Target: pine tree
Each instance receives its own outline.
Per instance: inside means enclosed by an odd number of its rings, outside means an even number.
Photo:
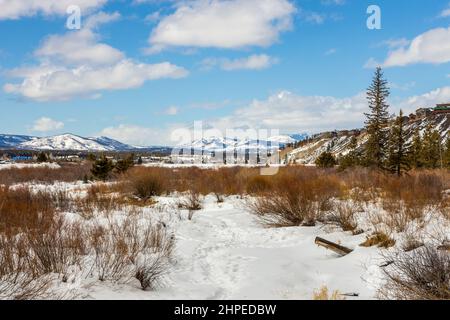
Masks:
[[[372,83],[367,91],[367,99],[369,104],[370,112],[365,114],[367,118],[366,123],[366,129],[369,136],[365,151],[365,161],[368,166],[374,166],[379,168],[383,168],[386,157],[388,134],[388,130],[387,130],[389,119],[388,106],[387,99],[390,94],[387,81],[384,79],[382,70],[379,66],[376,70]]]
[[[115,171],[120,174],[122,174],[124,173],[134,165],[134,155],[130,155],[122,159],[118,160],[115,166]]]
[[[445,145],[445,150],[443,156],[443,162],[445,167],[450,169],[450,131],[447,135],[447,137]]]
[[[337,163],[336,159],[335,158],[332,153],[328,152],[324,152],[316,159],[315,163],[318,167],[325,168],[329,168],[334,167]]]
[[[403,117],[403,113],[400,109],[400,114],[396,119],[394,125],[392,126],[389,138],[389,151],[387,165],[388,170],[400,176],[406,171],[409,171],[411,168],[410,163],[408,157],[409,157],[410,147],[407,141],[407,135],[405,131]]]
[[[429,124],[426,129],[423,139],[421,157],[423,163],[426,168],[439,168],[442,164],[441,159],[442,151],[441,146],[440,135],[438,131],[433,129],[433,125]]]
[[[100,180],[106,181],[109,178],[110,174],[114,167],[112,161],[107,158],[104,155],[94,162],[92,167],[91,172],[94,178]]]
[[[422,152],[422,139],[420,134],[420,130],[418,127],[414,132],[410,151],[409,162],[411,166],[415,168],[419,168],[423,167]]]
[[[42,163],[46,162],[48,161],[48,157],[47,157],[46,153],[42,152],[41,151],[37,157],[37,162]]]
[[[97,160],[97,158],[95,154],[91,153],[90,152],[87,156],[87,160],[93,162]]]

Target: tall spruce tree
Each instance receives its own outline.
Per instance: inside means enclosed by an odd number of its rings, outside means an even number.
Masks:
[[[425,168],[437,168],[443,165],[442,160],[442,149],[439,132],[433,128],[433,127],[430,123],[426,129],[423,137],[422,146],[421,159]]]
[[[365,114],[367,118],[366,123],[366,128],[369,138],[365,148],[365,161],[368,166],[372,166],[380,168],[384,168],[384,163],[386,159],[387,151],[389,114],[388,111],[389,106],[387,100],[390,94],[388,83],[384,78],[382,69],[378,67],[375,72],[372,83],[367,91],[367,98],[370,110],[370,112]]]
[[[420,168],[423,166],[422,153],[422,140],[419,127],[418,129],[417,127],[413,134],[412,143],[409,156],[409,161],[411,166],[415,168]]]
[[[389,154],[388,152],[387,169],[390,171],[400,176],[405,172],[409,171],[411,168],[409,158],[410,146],[407,142],[408,137],[404,127],[403,113],[400,109],[400,114],[396,119],[391,129],[388,146]]]

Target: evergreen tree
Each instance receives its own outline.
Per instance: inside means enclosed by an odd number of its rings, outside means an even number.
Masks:
[[[443,162],[445,167],[450,169],[450,131],[447,135],[447,137],[445,145],[445,150],[443,156]]]
[[[337,163],[336,159],[335,158],[332,153],[328,152],[324,152],[316,159],[315,163],[318,167],[325,168],[329,168],[334,167]]]
[[[140,165],[144,164],[143,163],[143,160],[141,156],[140,155],[137,161],[137,164]]]
[[[90,152],[87,156],[87,160],[90,161],[94,162],[95,160],[96,162],[97,158],[95,154],[91,153]]]
[[[339,168],[340,170],[344,170],[348,168],[353,167],[360,165],[361,165],[361,156],[357,149],[358,145],[356,136],[352,136],[349,146],[350,152],[339,158]]]
[[[46,154],[47,153],[41,152],[40,152],[37,157],[37,162],[41,163],[46,162],[48,162],[48,158]]]
[[[129,155],[123,159],[119,159],[116,164],[115,167],[115,171],[120,174],[122,174],[124,173],[134,165],[134,157],[133,155]]]
[[[437,168],[442,165],[441,158],[442,153],[441,146],[440,135],[438,131],[433,129],[433,125],[429,124],[426,129],[423,139],[421,157],[425,168]]]
[[[379,66],[376,70],[372,83],[367,91],[367,99],[369,104],[370,112],[365,114],[367,118],[366,123],[366,129],[369,136],[365,152],[365,161],[368,166],[374,166],[379,168],[383,168],[386,157],[388,134],[388,130],[387,130],[389,119],[388,106],[387,99],[390,94],[387,81],[384,79],[382,70]]]
[[[403,113],[400,109],[400,113],[391,129],[389,140],[389,152],[387,164],[387,169],[401,177],[404,171],[409,171],[411,168],[410,163],[408,158],[410,150],[410,146],[407,142],[407,135],[405,131],[403,117]]]
[[[423,166],[422,155],[422,139],[420,134],[420,130],[418,127],[414,132],[410,152],[409,161],[411,166],[415,168],[420,168]]]
[[[91,170],[92,176],[96,179],[106,181],[109,177],[114,167],[112,161],[107,158],[104,155],[94,162]]]

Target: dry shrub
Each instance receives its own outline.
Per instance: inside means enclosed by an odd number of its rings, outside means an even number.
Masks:
[[[46,183],[54,183],[55,181],[70,182],[81,181],[86,176],[90,174],[91,163],[86,162],[84,163],[60,163],[61,168],[36,167],[22,168],[21,169],[17,168],[4,169],[0,170],[0,178],[1,184],[9,186],[14,184],[31,182]]]
[[[93,249],[95,257],[93,268],[100,281],[106,281],[125,282],[136,275],[136,270],[152,265],[155,269],[157,265],[165,269],[169,266],[166,263],[172,252],[174,242],[173,238],[162,225],[153,225],[149,220],[144,223],[139,221],[137,216],[129,216],[123,223],[115,222],[110,222],[105,226],[96,226],[90,230],[89,235],[90,243]],[[156,281],[156,276],[152,279]],[[145,264],[141,263],[145,260]],[[162,270],[159,274],[163,274]]]
[[[338,203],[336,204],[332,213],[328,218],[328,222],[329,221],[336,224],[341,227],[345,231],[355,231],[357,227],[357,222],[355,218],[355,215],[357,211],[353,203],[343,202],[345,203]]]
[[[166,170],[163,170],[159,168],[148,168],[138,167],[131,170],[126,177],[129,180],[131,189],[133,194],[143,200],[147,200],[155,196],[159,196],[164,193],[168,192],[167,185],[167,180],[169,177],[165,174]]]
[[[311,226],[315,225],[316,221],[322,219],[322,214],[330,209],[331,205],[331,199],[340,195],[342,190],[338,181],[333,177],[327,175],[322,171],[312,171],[308,169],[301,169],[295,168],[288,172],[284,171],[273,177],[273,190],[269,193],[260,196],[254,201],[249,203],[250,210],[258,216],[264,224],[274,227],[295,226],[302,225],[307,226]]]
[[[382,298],[402,300],[450,300],[450,254],[445,251],[439,251],[435,247],[425,246],[413,251],[406,253],[391,254],[385,258],[389,261],[395,261],[390,265],[383,269],[387,280],[383,287],[379,293]]]
[[[54,277],[50,274],[46,274],[42,273],[37,266],[38,264],[33,252],[30,247],[28,241],[23,237],[9,234],[0,234],[0,300],[10,299],[17,300],[44,299],[57,298],[52,291],[50,285]]]
[[[412,251],[425,245],[423,241],[417,233],[415,232],[406,231],[404,235],[404,242],[403,242],[401,247],[403,251],[407,252]]]
[[[333,291],[331,295],[327,286],[323,286],[318,290],[313,292],[313,300],[345,300],[345,298],[343,298],[338,290]]]
[[[128,253],[128,249],[124,240],[125,239],[114,239],[107,228],[100,226],[94,226],[89,232],[90,245],[93,249],[95,257],[94,260],[94,267],[97,276],[100,281],[104,281],[108,280],[113,281],[119,281],[130,275],[131,271],[131,267]]]
[[[83,218],[88,220],[93,218],[96,213],[108,213],[124,209],[126,204],[118,195],[114,194],[118,186],[111,186],[99,184],[95,184],[90,187],[87,191],[86,196],[78,198],[74,200],[73,210],[82,216]]]
[[[0,233],[9,233],[16,234],[28,229],[46,230],[52,223],[55,216],[55,207],[49,195],[44,193],[39,193],[33,194],[26,188],[17,188],[13,190],[7,187],[0,187]]]
[[[159,252],[147,256],[140,261],[138,263],[135,269],[135,277],[139,282],[141,286],[142,290],[153,290],[157,288],[161,283],[163,278],[167,272],[169,267],[168,262],[168,258],[163,252]]]
[[[248,194],[262,194],[271,190],[271,185],[270,178],[266,176],[258,176],[260,175],[252,177],[247,181],[246,190]]]
[[[364,247],[368,247],[377,246],[380,248],[386,248],[386,249],[394,246],[395,244],[395,240],[383,232],[377,232],[373,233],[370,237],[367,237],[366,241],[361,244],[360,246]]]
[[[278,227],[297,226],[302,225],[306,220],[306,224],[310,224],[315,219],[315,215],[311,214],[316,210],[314,207],[314,203],[310,200],[303,196],[294,192],[286,192],[284,193],[277,193],[270,196],[265,196],[257,198],[255,202],[250,202],[248,206],[251,211],[259,217],[264,224],[270,227]]]
[[[178,202],[178,207],[179,209],[183,209],[191,211],[197,211],[202,209],[202,202],[200,194],[197,191],[193,190],[189,190],[187,193],[186,197]]]
[[[56,273],[65,275],[68,267],[75,265],[79,265],[81,261],[81,257],[86,254],[86,248],[84,240],[84,233],[80,224],[72,223],[67,223],[62,217],[58,217],[44,233],[40,229],[32,230],[28,230],[25,235],[27,243],[27,247],[31,250],[30,254],[33,258],[34,268],[39,274],[43,274]]]

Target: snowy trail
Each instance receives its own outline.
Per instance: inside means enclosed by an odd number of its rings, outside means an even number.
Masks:
[[[364,236],[351,236],[342,232],[327,233],[319,227],[313,228],[296,227],[292,228],[268,229],[261,226],[254,217],[242,208],[242,202],[235,200],[218,205],[211,202],[207,203],[205,209],[195,215],[193,221],[181,224],[176,234],[177,238],[176,265],[170,276],[173,284],[180,291],[187,289],[182,297],[189,299],[311,299],[314,290],[326,285],[331,289],[343,292],[358,292],[361,298],[373,298],[374,292],[369,283],[363,280],[373,281],[369,271],[373,269],[374,257],[378,254],[376,249],[360,248],[356,246],[364,240]],[[342,258],[314,244],[315,236],[324,234],[329,239],[342,242],[356,249],[352,254]]]
[[[340,231],[328,233],[321,227],[299,227],[272,229],[263,228],[254,217],[243,209],[242,201],[237,199],[228,199],[225,203],[217,204],[212,197],[207,197],[204,209],[195,213],[192,221],[185,220],[178,222],[175,228],[176,249],[171,270],[167,276],[163,287],[153,292],[142,292],[137,285],[128,285],[118,288],[98,288],[89,290],[89,298],[120,299],[125,296],[130,299],[311,299],[314,291],[325,285],[331,290],[338,290],[342,293],[354,292],[360,294],[359,299],[373,299],[379,275],[378,260],[378,250],[374,248],[364,248],[357,246],[365,239],[364,235],[354,236]],[[315,236],[322,236],[332,241],[340,242],[356,250],[344,258],[313,244]]]

